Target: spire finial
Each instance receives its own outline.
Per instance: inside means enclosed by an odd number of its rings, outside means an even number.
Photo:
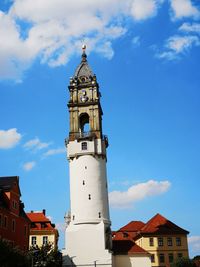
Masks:
[[[87,56],[85,52],[86,50],[86,46],[84,43],[82,46],[82,61],[86,61]]]

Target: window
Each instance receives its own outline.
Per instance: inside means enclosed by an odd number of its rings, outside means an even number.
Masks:
[[[181,238],[180,237],[176,237],[176,244],[177,246],[181,246]]]
[[[16,224],[15,220],[12,220],[12,230],[14,233],[16,228]]]
[[[32,236],[31,238],[31,242],[32,246],[34,246],[38,243],[37,242],[36,236]]]
[[[101,212],[99,212],[99,218],[101,218]]]
[[[81,144],[82,150],[87,150],[87,142],[82,142]]]
[[[159,259],[160,263],[164,263],[165,261],[165,259],[164,254],[160,254],[159,257]]]
[[[178,253],[178,258],[182,258],[183,256],[183,254],[182,253]]]
[[[17,203],[14,199],[12,202],[12,204],[14,209],[17,209]]]
[[[87,169],[87,166],[85,166],[85,169]]]
[[[85,181],[83,179],[83,185],[85,185]]]
[[[88,198],[90,201],[91,199],[91,195],[89,193]]]
[[[75,220],[75,215],[73,215],[72,219]]]
[[[163,246],[163,239],[164,238],[160,237],[158,239],[158,246]]]
[[[124,232],[123,235],[124,238],[128,237],[128,233]]]
[[[46,228],[46,223],[41,223],[41,228]]]
[[[24,235],[27,236],[27,225],[25,225],[24,228]]]
[[[173,238],[169,237],[168,236],[167,241],[168,246],[172,246],[172,239]]]
[[[48,236],[43,236],[43,245],[44,245],[48,244]]]
[[[4,216],[4,227],[7,228],[7,218],[8,217]]]
[[[155,261],[155,255],[153,254],[151,254],[151,262],[154,263]]]
[[[154,246],[154,240],[151,236],[149,239],[149,246]]]
[[[168,255],[169,261],[169,263],[172,263],[174,260],[173,253],[169,253]]]

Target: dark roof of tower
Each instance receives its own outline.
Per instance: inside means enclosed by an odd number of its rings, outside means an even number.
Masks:
[[[84,76],[87,77],[94,76],[94,75],[87,61],[87,56],[84,50],[83,50],[81,63],[80,63],[75,72],[74,77],[80,77]]]
[[[0,188],[5,191],[9,191],[10,190],[14,187],[12,186],[18,185],[19,188],[19,177],[17,176],[10,176],[8,177],[0,177]],[[19,191],[20,193],[20,188]]]

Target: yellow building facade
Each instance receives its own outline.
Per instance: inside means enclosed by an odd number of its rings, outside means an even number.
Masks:
[[[43,212],[34,212],[32,211],[26,214],[31,222],[31,225],[29,237],[29,248],[34,247],[41,247],[44,245],[51,244],[52,248],[56,248],[57,246],[59,234],[58,235],[58,230],[56,229],[54,224],[47,218],[45,214],[45,210],[41,211]]]
[[[135,241],[137,245],[138,245],[151,254],[151,266],[154,267],[165,267],[163,266],[169,267],[172,262],[178,258],[183,258],[181,257],[187,258],[189,257],[188,252],[188,250],[187,235],[182,234],[176,235],[171,234],[165,235],[164,234],[154,235],[153,234],[149,236],[143,236],[139,238]]]
[[[161,215],[157,214],[152,218],[146,223],[139,221],[133,221],[118,230],[115,234],[121,234],[125,240],[126,239],[133,240],[137,245],[146,251],[151,255],[151,267],[168,267],[178,258],[189,258],[187,236],[189,232],[178,226]]]

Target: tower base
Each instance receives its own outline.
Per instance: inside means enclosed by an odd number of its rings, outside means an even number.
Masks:
[[[105,225],[102,221],[98,224],[81,224],[77,225],[70,223],[66,230],[66,234],[67,248],[62,251],[63,255],[63,267],[77,266],[88,267],[95,266],[95,267],[99,266],[104,267],[112,267],[112,254],[106,247],[106,242]]]

